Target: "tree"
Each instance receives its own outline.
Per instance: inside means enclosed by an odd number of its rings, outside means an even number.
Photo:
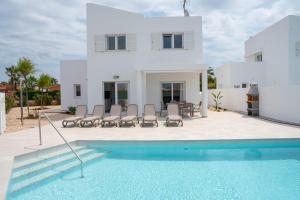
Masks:
[[[45,74],[41,74],[38,80],[37,81],[37,86],[38,86],[40,91],[42,92],[41,101],[41,108],[43,108],[43,101],[45,92],[47,94],[49,86],[51,85],[51,77],[49,75]]]
[[[16,89],[17,82],[19,78],[18,75],[18,68],[16,66],[12,65],[11,67],[7,67],[5,68],[6,72],[5,72],[8,77],[10,78],[9,82],[11,85],[12,90],[15,91]]]
[[[51,85],[50,83],[51,86],[56,85],[58,84],[58,80],[56,78],[52,77],[51,78]]]
[[[27,58],[23,57],[24,58],[20,58],[17,65],[18,71],[21,77],[24,79],[26,92],[27,108],[28,114],[29,116],[29,112],[28,95],[28,77],[34,73],[35,71],[35,67],[31,60]]]
[[[208,77],[207,76],[208,80],[208,89],[216,89],[216,78],[214,74],[214,69],[211,67],[209,67],[207,71]]]
[[[211,67],[209,67],[207,71],[207,74],[211,76],[214,76],[214,69]]]
[[[27,81],[28,89],[33,90],[35,90],[35,88],[37,85],[37,79],[32,75],[28,77]]]

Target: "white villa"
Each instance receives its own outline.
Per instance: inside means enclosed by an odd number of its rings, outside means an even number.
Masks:
[[[300,36],[300,16],[288,16],[254,36],[249,38],[245,43],[245,62],[228,63],[218,68],[216,72],[217,82],[217,89],[222,91],[224,97],[222,107],[236,111],[246,112],[247,106],[245,98],[250,83],[258,84],[260,99],[259,103],[260,115],[264,117],[292,123],[300,124]]]
[[[196,104],[202,101],[202,117],[207,115],[208,92],[207,87],[207,66],[203,64],[202,51],[203,47],[202,28],[202,17],[198,16],[182,17],[144,17],[143,15],[94,4],[87,4],[87,60],[70,60],[61,62],[61,79],[62,109],[81,104],[86,104],[91,112],[95,104],[104,104],[107,111],[112,104],[120,104],[124,107],[128,104],[138,104],[140,115],[143,109],[143,105],[148,103],[155,104],[157,110],[161,109],[161,102],[165,104],[173,100],[178,101],[184,100]]]

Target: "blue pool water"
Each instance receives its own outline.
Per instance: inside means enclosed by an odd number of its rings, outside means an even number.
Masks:
[[[93,199],[118,199],[122,200],[133,199],[145,200],[164,199],[180,200],[207,199],[239,199],[243,200],[264,199],[279,199],[300,200],[300,140],[261,140],[259,141],[226,141],[220,142],[216,141],[204,142],[82,142],[81,145],[105,154],[104,157],[98,158],[86,164],[84,170],[85,178],[79,178],[80,173],[79,168],[67,171],[57,176],[45,180],[21,190],[9,193],[7,199],[27,200],[44,199],[42,200],[55,199],[73,200],[82,199],[86,200]],[[11,188],[14,181],[11,181]]]

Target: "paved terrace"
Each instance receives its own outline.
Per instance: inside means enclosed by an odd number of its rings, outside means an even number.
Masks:
[[[237,139],[252,139],[275,138],[300,138],[300,127],[276,123],[257,118],[253,118],[237,113],[226,111],[228,112],[209,112],[209,117],[205,118],[196,117],[193,119],[184,119],[184,127],[165,127],[163,119],[159,122],[159,127],[147,127],[143,128],[139,126],[132,128],[125,127],[123,128],[101,128],[97,127],[87,128],[61,128],[61,122],[55,123],[59,128],[68,141],[83,140],[214,140]],[[53,128],[49,124],[42,127],[44,145],[39,146],[38,132],[38,128],[32,128],[8,134],[0,135],[0,199],[4,199],[5,191],[7,187],[14,156],[34,151],[63,143]]]

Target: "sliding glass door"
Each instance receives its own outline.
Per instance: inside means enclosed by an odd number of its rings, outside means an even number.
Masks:
[[[129,83],[127,82],[104,82],[104,95],[105,111],[107,112],[111,111],[110,110],[111,105],[116,104],[117,104],[121,105],[123,110],[125,110],[128,104],[128,97]]]
[[[166,82],[161,84],[162,97],[162,101],[165,106],[166,106],[167,103],[169,103],[173,101],[179,102],[185,100],[185,95],[184,82]]]
[[[123,110],[125,110],[128,105],[128,83],[126,82],[117,82],[116,84],[117,102],[120,106],[121,105]]]

